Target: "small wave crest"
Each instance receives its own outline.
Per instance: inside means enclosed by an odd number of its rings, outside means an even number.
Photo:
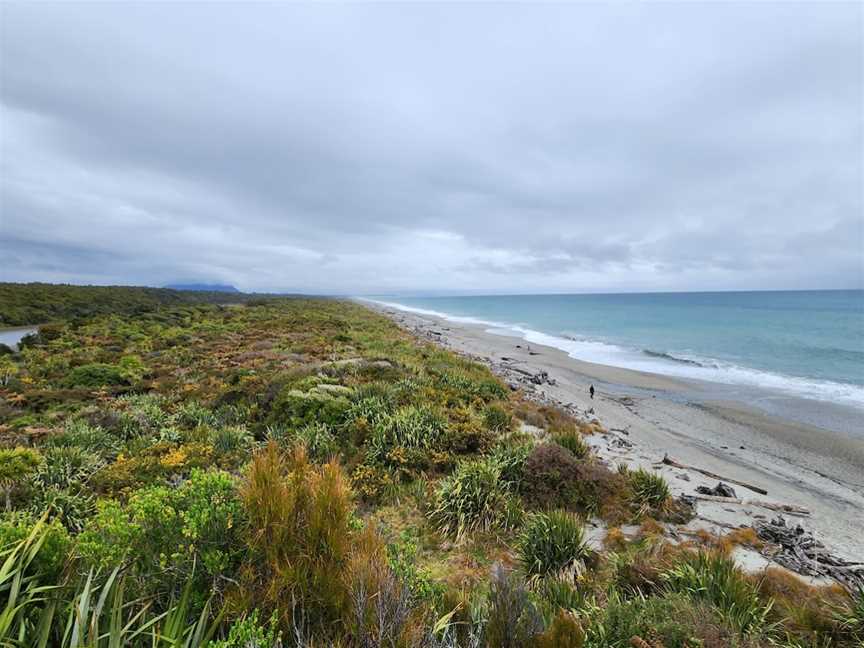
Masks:
[[[702,367],[706,367],[707,365],[691,359],[678,357],[668,353],[655,351],[648,349],[643,349],[642,353],[649,357],[662,359],[691,366]]]

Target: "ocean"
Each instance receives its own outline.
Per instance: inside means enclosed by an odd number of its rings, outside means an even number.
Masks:
[[[760,394],[767,392],[847,406],[864,413],[864,290],[828,290],[824,291],[784,291],[432,297],[374,297],[374,301],[415,312],[437,315],[451,320],[484,325],[492,332],[520,337],[527,342],[557,347],[578,360],[739,387],[741,392],[757,387]]]

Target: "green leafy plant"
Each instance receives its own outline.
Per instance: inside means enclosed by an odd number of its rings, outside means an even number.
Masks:
[[[3,491],[5,500],[5,507],[7,511],[11,510],[11,496],[15,488],[19,487],[35,472],[42,462],[42,455],[35,450],[22,447],[17,447],[10,449],[4,448],[0,449],[0,487]]]
[[[628,476],[635,500],[639,505],[648,507],[657,510],[664,508],[670,500],[670,493],[668,485],[665,480],[661,475],[640,468],[636,470],[628,472]]]
[[[527,519],[521,531],[518,548],[520,560],[527,574],[536,577],[541,577],[551,573],[570,572],[581,568],[585,559],[591,554],[585,541],[583,521],[576,515],[565,510],[555,510],[549,512],[532,514]]]

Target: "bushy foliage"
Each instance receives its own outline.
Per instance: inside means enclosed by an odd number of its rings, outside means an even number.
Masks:
[[[761,600],[756,587],[735,565],[731,559],[716,553],[702,551],[687,557],[674,567],[666,572],[662,577],[670,591],[686,594],[696,599],[707,601],[715,608],[726,622],[739,631],[746,634],[762,632],[766,629],[766,620],[772,604]]]
[[[634,497],[638,505],[658,510],[663,508],[668,502],[670,498],[670,493],[668,485],[665,480],[661,475],[640,468],[636,470],[628,472],[628,476]]]
[[[469,531],[512,527],[520,518],[520,511],[506,484],[501,481],[501,465],[492,458],[478,461],[462,462],[454,472],[441,483],[437,491],[434,506],[430,516],[434,524],[443,532],[459,538]]]
[[[592,492],[591,485],[583,482],[583,477],[579,462],[569,451],[554,443],[544,443],[534,448],[525,461],[521,489],[527,503],[532,507],[541,509],[564,508],[587,510],[597,509],[596,495]]]
[[[549,512],[530,515],[523,526],[520,536],[518,548],[520,560],[527,574],[538,577],[557,572],[572,572],[579,568],[582,562],[590,553],[585,540],[583,523],[581,519],[570,511],[554,510]]]
[[[196,568],[199,577],[213,579],[214,585],[223,585],[214,580],[223,575],[231,574],[239,555],[238,528],[242,527],[243,513],[233,478],[225,472],[194,470],[189,479],[175,489],[159,486],[150,487],[134,492],[125,506],[116,500],[99,500],[97,514],[89,521],[80,537],[78,548],[85,562],[97,568],[112,568],[126,561],[132,561],[137,574],[142,579],[164,579],[169,587],[176,587],[187,580]]]
[[[103,363],[91,363],[74,368],[68,375],[65,384],[69,387],[77,387],[94,389],[104,387],[116,386],[130,384],[122,367]]]
[[[296,621],[285,603],[293,600],[303,611],[302,625],[323,632],[339,620],[346,609],[347,595],[343,575],[349,557],[350,543],[349,516],[351,509],[350,491],[339,466],[333,462],[319,467],[309,462],[304,448],[299,446],[286,456],[272,442],[254,456],[241,490],[243,505],[247,516],[246,539],[249,551],[241,571],[239,598],[244,607],[255,607],[268,614],[278,613],[282,629],[291,629]]]
[[[239,619],[232,624],[225,640],[209,642],[206,648],[282,648],[282,634],[278,627],[278,621],[275,614],[271,616],[269,622],[264,624],[259,621],[259,614],[257,610],[253,610],[250,614]]]
[[[525,583],[517,573],[508,571],[498,563],[492,571],[488,603],[487,620],[484,629],[484,645],[500,648],[522,648],[530,645],[534,638],[544,630],[544,626],[542,616],[532,601]]]
[[[571,452],[577,459],[583,459],[589,454],[589,448],[583,437],[582,433],[577,430],[568,430],[553,436],[554,442]]]
[[[43,460],[41,454],[32,449],[22,447],[10,448],[0,448],[0,485],[5,495],[5,507],[7,511],[11,509],[11,497],[13,490],[20,487],[37,469]]]
[[[512,414],[499,405],[491,404],[484,409],[484,424],[490,430],[497,432],[504,432],[510,429],[512,425]]]

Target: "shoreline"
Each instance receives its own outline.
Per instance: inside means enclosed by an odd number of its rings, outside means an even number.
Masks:
[[[710,398],[708,390],[697,402],[693,398],[700,386],[688,380],[580,361],[559,349],[488,331],[488,325],[453,321],[436,316],[400,310],[392,306],[364,301],[360,304],[385,315],[416,336],[441,345],[487,365],[513,387],[524,390],[532,399],[557,405],[582,418],[597,421],[609,432],[586,439],[601,458],[611,464],[621,463],[653,470],[664,475],[674,496],[694,494],[697,486],[714,487],[718,480],[660,464],[665,454],[682,463],[767,489],[764,502],[806,508],[812,515],[789,520],[799,522],[839,556],[851,560],[864,558],[864,444],[846,435],[805,424],[790,422],[739,403]],[[749,504],[747,498],[742,505],[699,500],[693,528],[704,528],[715,533],[777,517],[777,512]],[[549,377],[537,384],[525,377],[543,372]],[[737,486],[738,497],[749,498],[757,495]],[[592,401],[586,391],[592,383],[597,391]],[[760,563],[751,556],[749,561],[754,568]]]

